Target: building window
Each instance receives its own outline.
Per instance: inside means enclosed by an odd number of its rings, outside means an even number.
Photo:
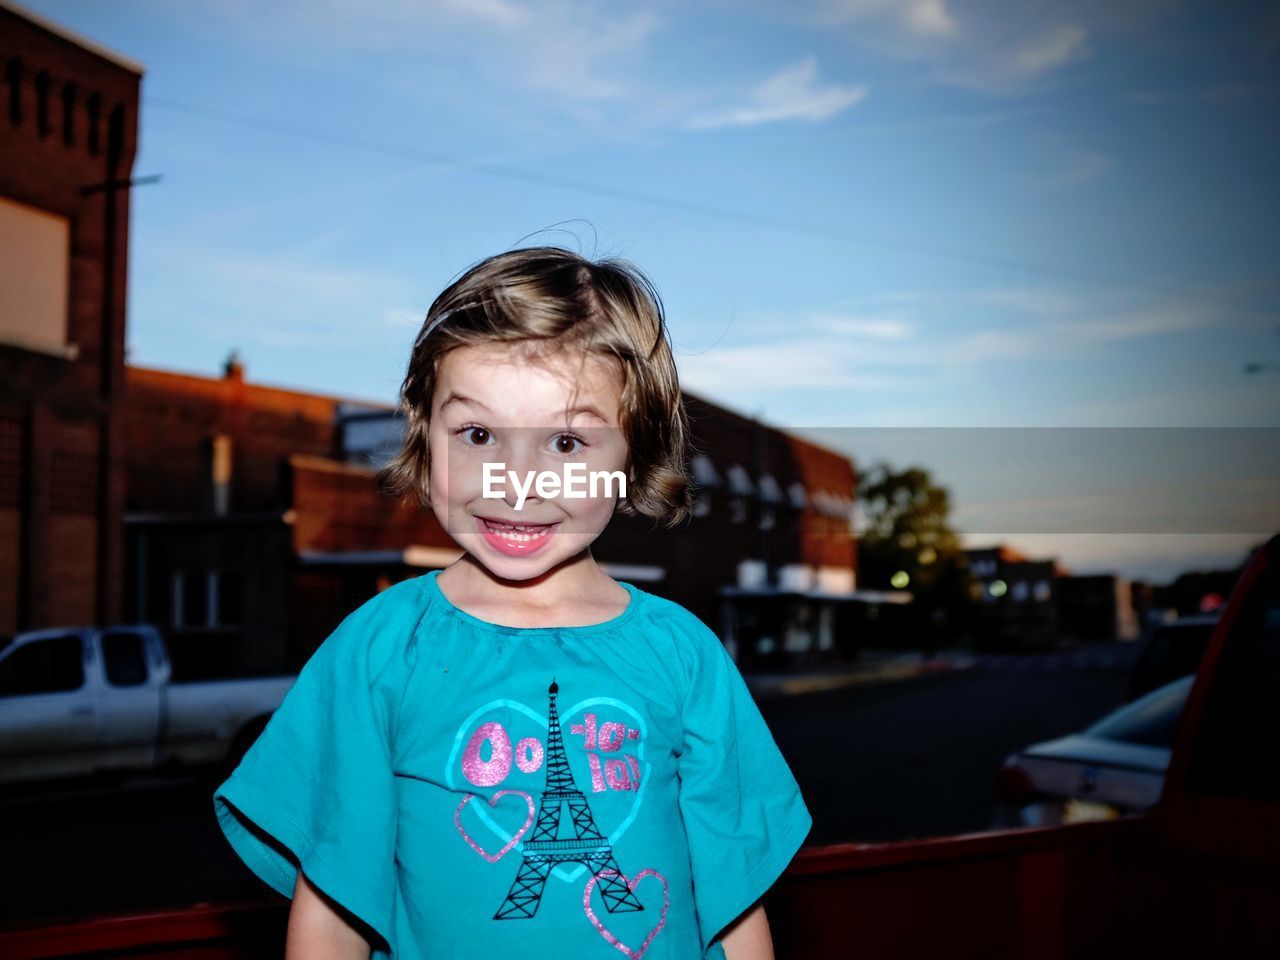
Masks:
[[[101,97],[99,93],[95,92],[87,97],[86,104],[88,119],[88,147],[91,154],[96,156],[100,151],[100,129]]]
[[[11,123],[16,126],[22,124],[23,116],[21,92],[22,88],[23,62],[20,57],[11,57],[8,61],[5,72],[9,90],[9,113]]]
[[[697,454],[690,460],[695,498],[693,509],[693,517],[706,517],[711,515],[713,510],[712,490],[723,487],[724,481],[710,458],[704,454]]]
[[[242,576],[239,570],[202,569],[177,571],[173,577],[172,623],[174,628],[181,629],[222,628],[239,626],[243,620]]]
[[[696,490],[692,513],[694,517],[700,518],[709,516],[712,512],[712,502],[710,490],[700,488]]]
[[[77,95],[75,83],[67,82],[62,86],[62,134],[64,145],[68,147],[75,146],[75,110]]]
[[[0,248],[6,252],[0,260],[0,341],[23,349],[64,356],[67,350],[70,231],[67,218],[0,197]]]
[[[776,512],[774,506],[769,503],[762,503],[760,509],[760,514],[758,524],[759,530],[768,530],[773,529],[776,525]]]
[[[733,464],[727,469],[730,512],[730,522],[734,524],[746,523],[750,513],[749,499],[755,496],[755,487],[746,470],[740,464]]]
[[[37,123],[37,130],[41,138],[48,136],[51,130],[49,103],[50,97],[50,74],[42,69],[35,78],[35,87],[37,98],[37,107],[36,111]]]
[[[760,530],[769,530],[774,528],[777,524],[776,512],[779,506],[786,502],[786,495],[783,491],[781,486],[772,474],[764,473],[759,478],[757,490],[757,495],[760,501],[760,512],[758,526]]]

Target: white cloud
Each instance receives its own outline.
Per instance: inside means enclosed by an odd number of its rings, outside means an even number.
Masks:
[[[1114,160],[1107,154],[1090,151],[1080,151],[1070,155],[1056,171],[1044,179],[1044,183],[1051,186],[1071,186],[1094,180],[1110,169]]]
[[[507,89],[551,92],[568,102],[618,98],[634,92],[630,68],[660,24],[659,16],[647,11],[618,15],[613,9],[585,0],[388,0],[373,6],[362,0],[300,0],[263,7],[236,0],[215,0],[216,9],[246,34],[309,58],[335,49],[363,51],[410,57],[388,73],[417,75],[457,63]]]
[[[759,397],[772,390],[813,390],[817,389],[864,390],[911,388],[930,381],[931,374],[926,370],[908,375],[883,372],[887,359],[865,356],[862,347],[850,341],[842,342],[829,336],[817,335],[736,346],[718,345],[714,350],[679,357],[681,380],[695,392],[722,397],[739,395],[745,384],[751,395]],[[900,356],[897,365],[918,365],[912,356]]]
[[[1149,390],[1133,395],[1091,400],[1085,394],[1071,403],[1069,411],[1073,424],[1087,426],[1205,427],[1218,428],[1225,426],[1271,428],[1280,427],[1280,392],[1274,383],[1255,379],[1232,385],[1214,385],[1198,388],[1183,384],[1167,390]]]
[[[752,91],[744,105],[727,110],[695,117],[688,124],[694,128],[713,128],[729,126],[749,126],[783,120],[800,119],[816,122],[827,119],[864,99],[867,94],[866,86],[819,85],[816,81],[817,66],[815,58],[810,55],[795,65],[777,73],[760,84]]]
[[[996,360],[1037,357],[1046,358],[1061,357],[1064,353],[1105,343],[1181,333],[1211,325],[1213,314],[1199,306],[1167,305],[1138,311],[1107,313],[1102,312],[982,327],[960,335],[946,344],[945,357],[947,364],[974,365]],[[1045,312],[1033,308],[1031,312]]]
[[[1123,314],[1066,319],[1054,322],[1049,328],[1050,334],[1060,334],[1091,342],[1116,341],[1183,332],[1208,326],[1213,322],[1213,313],[1196,305],[1174,305]]]
[[[1085,54],[1088,31],[1079,25],[1070,24],[1056,26],[1028,39],[1011,51],[1005,63],[1004,71],[1016,78],[1035,77],[1066,65],[1078,59]]]
[[[988,93],[1007,94],[1038,87],[1092,54],[1095,41],[1114,36],[1126,43],[1177,14],[1180,5],[1173,0],[1078,0],[1068,6],[1048,0],[1014,3],[991,0],[915,0],[805,0],[789,8],[793,18],[828,34],[836,30],[871,71],[879,61],[898,61],[911,65],[913,77]]]
[[[503,27],[524,26],[532,20],[532,13],[527,7],[504,0],[437,0],[436,6],[442,11],[450,12],[462,18],[471,18]],[[431,6],[431,4],[421,4],[418,6]]]
[[[571,98],[599,100],[623,97],[632,91],[632,82],[616,69],[630,54],[638,52],[659,26],[658,17],[642,12],[614,22],[610,20],[602,23],[580,23],[572,19],[557,25],[555,29],[538,31],[520,39],[525,45],[530,67],[525,79],[534,86]]]
[[[974,366],[993,361],[1004,361],[1029,357],[1038,352],[1043,352],[1044,338],[1026,324],[1013,328],[998,327],[981,329],[960,335],[949,342],[946,351],[946,363],[953,366]]]
[[[993,29],[993,35],[975,42],[940,65],[940,75],[946,82],[984,92],[1007,93],[1024,89],[1045,81],[1048,77],[1090,55],[1089,30],[1077,24],[1033,25]]]
[[[913,35],[923,37],[949,37],[957,32],[957,23],[948,7],[947,0],[831,0],[826,6],[826,14],[833,19],[878,19],[889,22]]]
[[[1071,312],[1079,308],[1080,304],[1077,298],[1056,290],[1037,288],[1002,288],[983,291],[977,294],[976,298],[979,302],[1033,314],[1061,314]]]
[[[914,328],[910,322],[898,318],[888,317],[863,317],[820,314],[812,319],[812,326],[819,330],[839,335],[872,340],[903,340],[913,336]]]

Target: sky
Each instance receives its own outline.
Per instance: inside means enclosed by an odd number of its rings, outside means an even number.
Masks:
[[[914,440],[935,428],[1178,428],[1184,455],[1202,429],[1256,428],[1234,436],[1265,440],[1280,423],[1280,123],[1280,5],[1262,2],[865,0],[609,4],[568,0],[281,0],[266,5],[239,0],[26,0],[26,6],[144,65],[137,176],[161,175],[132,195],[128,354],[135,364],[214,375],[234,348],[252,381],[393,403],[416,330],[434,296],[475,260],[511,247],[547,242],[640,265],[661,292],[684,387],[708,400],[842,449],[861,469],[884,457],[933,469],[982,545],[999,539],[1077,570],[1163,578],[1189,566],[1239,562],[1248,546],[1280,526],[1270,474],[1247,475],[1261,529],[1180,521],[1176,513],[1122,534],[1041,499],[1045,523],[997,529],[1000,504],[1026,492],[1028,472],[1007,458],[930,460]],[[1219,477],[1257,467],[1239,443]],[[1203,494],[1218,501],[1240,491],[1209,478]]]

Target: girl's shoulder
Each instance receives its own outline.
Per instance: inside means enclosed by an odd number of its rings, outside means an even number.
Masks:
[[[365,601],[348,616],[348,620],[366,624],[383,626],[398,623],[413,625],[418,622],[431,606],[431,599],[425,588],[425,578],[420,576],[400,581],[383,589]]]
[[[663,645],[684,674],[689,675],[703,670],[708,662],[724,654],[724,646],[718,635],[699,617],[677,601],[645,592],[641,614],[637,619],[639,627],[653,643]]]
[[[705,641],[708,634],[715,639],[715,634],[700,618],[677,601],[635,588],[642,597],[643,603],[642,611],[650,622],[657,622],[683,634],[688,634],[696,640]]]
[[[361,659],[368,662],[376,673],[395,663],[411,664],[416,657],[420,626],[431,605],[420,577],[400,581],[378,592],[350,612],[317,650],[317,654],[333,658],[342,664]]]

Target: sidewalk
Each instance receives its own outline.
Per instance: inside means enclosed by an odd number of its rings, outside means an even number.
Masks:
[[[919,652],[903,653],[869,652],[860,655],[852,662],[806,672],[768,673],[751,672],[742,674],[753,696],[763,698],[804,694],[854,685],[893,682],[925,675],[968,669],[975,665],[975,659],[969,653],[945,651],[928,658]]]

